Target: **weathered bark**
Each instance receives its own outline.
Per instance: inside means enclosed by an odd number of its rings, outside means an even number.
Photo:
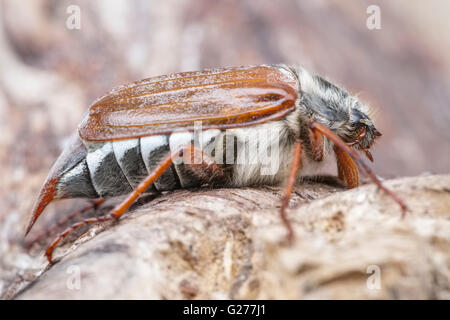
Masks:
[[[337,189],[314,183],[299,187],[291,204],[300,208],[288,211],[296,226],[299,241],[290,249],[277,244],[285,235],[277,213],[280,195],[278,188],[184,191],[167,194],[139,208],[117,225],[93,237],[102,227],[92,227],[88,235],[75,234],[56,254],[65,258],[48,270],[42,252],[55,233],[45,239],[28,254],[22,245],[25,226],[42,183],[64,144],[64,139],[72,134],[92,101],[115,86],[147,77],[174,72],[231,66],[297,62],[343,85],[375,109],[377,126],[384,135],[374,150],[374,171],[383,176],[415,176],[423,172],[448,173],[450,98],[448,83],[450,76],[450,38],[435,30],[449,30],[448,1],[381,1],[381,30],[369,30],[366,25],[368,7],[373,1],[328,1],[317,5],[315,1],[208,1],[134,1],[112,11],[110,2],[79,1],[83,19],[80,31],[66,28],[68,2],[43,0],[24,3],[16,0],[0,0],[0,219],[0,298],[137,297],[195,298],[210,297],[337,297],[424,297],[446,298],[448,290],[448,257],[447,252],[448,176],[422,177],[392,182],[414,211],[403,222],[397,207],[370,187],[326,196]],[[49,206],[32,231],[31,238],[83,203],[69,201]],[[368,290],[365,283],[369,276],[366,272],[377,266],[381,268],[381,290]],[[66,284],[77,271],[71,265],[80,266],[81,290],[69,290]]]
[[[411,210],[403,220],[398,205],[370,185],[347,191],[335,186],[311,182],[298,186],[288,214],[298,235],[292,247],[284,244],[285,231],[278,214],[280,189],[266,187],[258,188],[179,191],[163,195],[135,209],[116,225],[95,226],[74,242],[69,242],[56,251],[56,256],[62,259],[56,264],[48,268],[41,251],[34,269],[24,269],[20,276],[10,283],[2,298],[34,299],[39,298],[73,299],[86,298],[140,298],[163,299],[259,298],[280,299],[333,298],[446,299],[450,298],[450,176],[441,175],[399,179],[385,182],[406,201]]]

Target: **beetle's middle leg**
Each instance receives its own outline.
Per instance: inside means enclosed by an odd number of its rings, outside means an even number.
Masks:
[[[285,188],[284,194],[281,205],[280,214],[282,220],[288,232],[288,242],[292,243],[294,236],[294,232],[291,224],[286,214],[286,209],[288,206],[295,184],[298,172],[301,166],[301,158],[303,150],[302,141],[297,141],[294,148],[294,153],[290,172],[287,184]]]
[[[227,185],[228,179],[223,170],[212,158],[201,150],[197,148],[195,148],[192,144],[188,144],[184,150],[183,160],[183,164],[189,168],[190,172],[202,181],[204,184],[222,186]]]

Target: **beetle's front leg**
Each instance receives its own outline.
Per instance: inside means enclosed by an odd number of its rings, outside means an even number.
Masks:
[[[313,160],[319,162],[323,160],[324,146],[324,142],[323,135],[319,132],[315,130],[309,129],[309,137],[312,155]]]
[[[337,162],[338,174],[339,179],[343,181],[349,189],[357,187],[359,184],[359,178],[358,169],[356,164],[350,156],[342,149],[335,145],[334,150],[336,157]],[[317,130],[309,129],[309,137],[313,161],[322,161],[323,157],[324,143],[323,134]]]
[[[390,189],[386,188],[369,167],[358,154],[356,151],[351,148],[340,138],[335,134],[328,128],[321,124],[313,120],[310,124],[310,128],[314,131],[319,132],[325,136],[331,141],[335,144],[335,150],[339,149],[344,152],[350,157],[352,161],[360,166],[360,168],[364,170],[369,177],[378,188],[384,192],[390,197],[401,207],[402,213],[402,217],[405,216],[406,212],[408,208],[404,202],[393,192]]]
[[[336,157],[337,162],[338,176],[340,180],[344,181],[348,189],[356,188],[359,184],[359,178],[358,169],[356,164],[350,156],[344,150],[340,148],[335,145],[334,150]]]

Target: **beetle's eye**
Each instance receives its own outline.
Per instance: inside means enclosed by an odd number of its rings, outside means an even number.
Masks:
[[[350,119],[351,124],[355,130],[356,131],[364,130],[362,129],[365,127],[364,120],[368,118],[360,111],[355,109],[354,109],[351,114]]]

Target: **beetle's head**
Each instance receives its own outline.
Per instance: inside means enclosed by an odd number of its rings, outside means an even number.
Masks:
[[[363,151],[368,158],[373,161],[372,155],[369,151],[377,137],[382,135],[376,128],[372,120],[369,115],[369,108],[349,93],[317,75],[313,75],[301,68],[298,73],[300,81],[302,94],[301,105],[310,118],[320,122],[331,130],[346,143],[356,149]]]
[[[360,108],[355,107],[350,110],[350,117],[345,129],[347,131],[346,138],[347,138],[346,142],[350,145],[365,152],[366,156],[372,161],[374,161],[369,151],[373,144],[376,138],[381,136],[381,133],[377,130],[372,121],[367,114],[360,110]]]

